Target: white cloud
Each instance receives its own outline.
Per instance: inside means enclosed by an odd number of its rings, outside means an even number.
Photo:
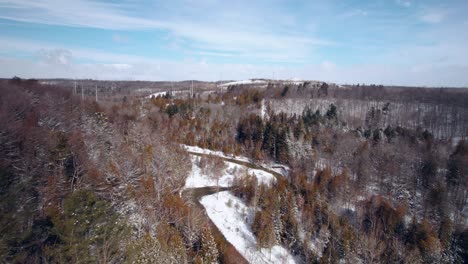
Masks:
[[[118,10],[125,8],[123,4],[108,4],[86,0],[63,1],[47,0],[0,0],[3,11],[0,15],[1,18],[12,20],[27,22],[57,25],[74,26],[89,27],[105,29],[136,29],[163,28],[168,26],[166,23],[142,18],[127,16]]]
[[[436,24],[441,23],[444,19],[446,15],[445,12],[441,11],[430,11],[425,13],[420,16],[421,21],[432,24]]]
[[[114,63],[112,64],[100,64],[104,67],[107,67],[111,69],[112,70],[123,71],[131,69],[133,66],[129,64],[123,63]]]
[[[331,71],[336,69],[336,65],[333,63],[329,61],[323,61],[321,64],[321,66],[324,70],[329,71]]]
[[[30,54],[29,59],[0,58],[1,77],[9,78],[15,75],[26,78],[84,78],[122,80],[182,80],[186,79],[217,80],[221,75],[225,79],[271,78],[274,71],[276,78],[289,79],[293,77],[345,83],[362,83],[443,86],[468,86],[466,57],[459,54],[467,54],[467,48],[458,44],[460,40],[448,39],[449,43],[426,46],[413,46],[403,47],[393,53],[383,54],[375,59],[379,62],[385,62],[389,65],[375,63],[345,66],[340,66],[328,60],[315,64],[308,63],[301,66],[254,65],[241,63],[219,64],[204,60],[167,61],[123,54],[118,54],[106,51],[76,47],[64,47],[53,43],[41,42],[34,42],[30,40],[0,37],[0,49],[10,54],[20,50],[25,55]],[[398,64],[393,64],[391,60],[397,58]]]
[[[356,10],[352,10],[341,15],[343,18],[347,18],[359,16],[364,16],[364,17],[368,15],[368,11],[367,11],[360,9],[354,9]]]
[[[70,50],[62,49],[54,49],[50,50],[42,49],[39,52],[39,56],[42,61],[49,64],[67,65],[71,63],[72,61],[72,53]]]
[[[85,0],[66,1],[46,0],[0,0],[1,9],[0,18],[25,22],[116,30],[157,30],[181,40],[187,40],[188,47],[200,50],[217,50],[221,53],[233,53],[250,58],[265,59],[276,61],[294,61],[308,59],[314,56],[315,47],[334,45],[333,41],[317,38],[312,34],[294,33],[295,19],[281,11],[264,10],[268,5],[255,8],[252,2],[249,9],[241,8],[234,4],[232,8],[225,2],[208,1],[208,3],[201,1],[191,2],[181,1],[167,7],[168,3],[159,3],[161,10],[150,16],[141,15],[137,17],[131,14],[133,9],[145,9],[152,10],[148,2],[139,5],[134,2],[123,2],[126,4],[107,3]],[[129,41],[124,36],[114,35],[113,40],[120,43]],[[271,27],[282,31],[273,33]],[[169,17],[164,13],[179,14]],[[358,11],[363,15],[368,14],[364,11]],[[268,13],[268,16],[262,15]]]
[[[317,80],[345,83],[387,84],[421,86],[461,86],[468,87],[468,80],[466,76],[468,66],[456,65],[442,65],[424,64],[408,66],[391,66],[380,64],[365,64],[341,67],[326,61],[317,65],[312,64],[293,67],[243,64],[217,64],[204,61],[192,61],[172,62],[164,61],[106,64],[98,63],[76,64],[69,64],[66,68],[58,64],[50,64],[39,62],[32,62],[28,60],[4,58],[0,58],[1,77],[8,78],[19,76],[23,78],[85,78],[115,80],[181,80],[194,79],[211,81],[218,80],[222,75],[224,79],[272,78],[272,73],[275,72],[275,78],[284,79],[290,79],[294,77],[301,79]]]
[[[21,54],[22,59],[2,58],[0,67],[4,78],[16,75],[28,77],[73,77],[111,79],[180,80],[191,79],[215,80],[222,75],[226,79],[240,79],[262,77],[271,78],[273,71],[279,79],[295,77],[343,82],[443,85],[467,85],[467,78],[460,70],[466,70],[468,49],[463,46],[468,40],[462,29],[466,29],[466,17],[450,27],[418,26],[417,31],[406,19],[398,20],[391,16],[383,16],[381,21],[368,16],[377,10],[352,9],[346,14],[333,10],[315,11],[303,21],[284,10],[270,10],[270,2],[254,1],[239,8],[237,2],[205,0],[195,1],[178,0],[158,2],[158,10],[153,10],[149,5],[142,14],[134,10],[137,1],[125,1],[119,4],[82,0],[68,1],[46,0],[0,0],[0,18],[46,24],[99,28],[113,30],[138,31],[151,34],[156,31],[167,48],[172,48],[184,56],[203,57],[208,60],[163,61],[155,57],[146,57],[67,45],[0,36],[0,54]],[[321,30],[315,19],[322,19],[334,29],[334,21],[329,15],[361,17],[350,21],[366,22],[364,31],[375,26],[370,22],[375,21],[388,25],[390,31],[378,30],[396,36],[395,42],[390,41],[391,45],[381,44],[383,35],[368,34],[370,39],[363,38],[358,42],[358,37],[349,38],[340,43],[318,37],[313,33]],[[452,15],[462,11],[440,7],[415,11],[418,18],[427,23],[451,22],[459,18]],[[404,42],[415,43],[412,47],[401,42],[395,24],[412,33]],[[328,50],[321,54],[320,49],[325,46],[337,50],[342,58],[332,57],[333,62],[327,61]],[[224,61],[255,61],[258,65],[241,63],[223,64],[211,63],[215,57]],[[123,43],[130,41],[125,35],[116,33],[110,36],[114,42]],[[380,54],[364,57],[375,40],[377,49],[383,49]],[[346,54],[361,42],[364,52],[357,51],[354,55]],[[361,57],[367,64],[352,64],[352,57]],[[349,30],[340,21],[338,30]],[[340,61],[351,61],[350,66],[342,66]],[[291,65],[297,63],[302,66],[281,67],[276,65]],[[381,61],[393,66],[380,65]],[[350,32],[357,29],[350,26]],[[376,27],[383,24],[375,23]]]
[[[112,37],[112,39],[114,42],[124,44],[129,42],[129,38],[125,36],[118,34],[114,34]]]
[[[406,7],[410,7],[412,3],[411,2],[411,1],[400,0],[396,0],[396,3],[399,5]]]
[[[69,52],[69,55],[77,59],[99,63],[120,63],[123,61],[130,63],[135,63],[145,61],[150,61],[148,58],[132,55],[111,53],[103,50],[88,49],[70,46],[64,47],[61,45],[47,42],[35,41],[28,39],[17,38],[1,37],[0,35],[0,50],[11,53],[20,52],[35,55],[39,55],[43,60],[48,57],[53,57],[54,52],[58,55]],[[40,56],[43,54],[47,56]],[[56,52],[61,51],[63,52]]]

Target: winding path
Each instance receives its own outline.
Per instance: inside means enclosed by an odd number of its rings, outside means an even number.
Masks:
[[[204,207],[200,202],[200,199],[204,196],[213,194],[221,191],[232,190],[232,187],[225,187],[209,186],[207,187],[189,188],[184,190],[182,193],[182,196],[186,201],[202,210],[204,213],[205,220],[210,224],[212,228],[213,234],[216,237],[222,238],[222,243],[220,246],[221,250],[231,247],[235,249],[235,253],[231,252],[229,254],[237,254],[234,256],[229,256],[235,258],[236,262],[240,264],[249,263],[245,259],[237,250],[234,245],[227,241],[224,236],[221,232],[208,216]],[[275,178],[282,177],[282,174],[259,165],[249,162],[226,157],[218,156],[225,161],[235,163],[253,169],[261,170],[266,172],[272,174]],[[200,156],[210,156],[207,154],[189,151],[187,152],[191,155]],[[224,252],[219,252],[222,254]]]

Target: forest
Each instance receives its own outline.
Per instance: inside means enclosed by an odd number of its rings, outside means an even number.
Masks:
[[[195,82],[194,89],[189,81],[176,83],[102,82],[62,80],[51,82],[15,78],[0,80],[0,256],[3,263],[278,263],[271,256],[272,249],[282,248],[291,263],[468,263],[468,104],[468,89],[438,88],[390,87],[371,85],[338,85],[322,82],[295,83],[267,80],[263,83],[222,86],[217,83]],[[223,199],[228,193],[230,198],[224,207],[234,210],[242,207],[245,211],[245,229],[253,234],[251,251],[259,254],[269,249],[270,257],[256,261],[233,242],[210,211],[209,198]],[[188,184],[195,175],[207,175],[210,184],[192,186]],[[221,175],[229,174],[229,184]]]

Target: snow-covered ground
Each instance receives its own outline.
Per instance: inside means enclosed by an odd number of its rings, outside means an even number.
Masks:
[[[283,82],[286,84],[290,84],[299,85],[304,84],[304,81],[298,78],[293,78],[289,79]]]
[[[238,251],[245,259],[251,263],[296,263],[294,257],[286,249],[281,246],[277,245],[270,248],[258,248],[255,236],[252,232],[250,227],[254,217],[255,209],[247,206],[239,199],[233,195],[228,191],[224,191],[212,195],[204,196],[200,201],[205,208],[208,215],[213,222],[225,237]]]
[[[192,170],[186,180],[185,188],[196,188],[212,186],[217,186],[224,187],[228,187],[232,186],[233,180],[236,178],[243,177],[246,173],[257,178],[259,184],[262,183],[269,185],[271,183],[276,181],[276,178],[271,174],[267,172],[261,170],[248,168],[248,167],[231,162],[224,161],[226,168],[222,172],[219,178],[219,182],[218,183],[216,177],[208,173],[204,173],[202,169],[197,162],[200,157],[192,155],[191,157],[192,163]]]
[[[268,248],[258,248],[256,239],[250,228],[255,214],[255,208],[246,206],[243,202],[228,191],[224,191],[202,197],[200,203],[204,206],[209,217],[225,237],[237,250],[243,257],[251,263],[295,263],[293,256],[284,248],[278,245]],[[185,188],[196,188],[212,186],[230,187],[236,177],[242,177],[247,174],[256,177],[259,183],[263,183],[269,185],[277,180],[274,175],[266,171],[259,169],[253,169],[243,165],[228,161],[223,161],[225,165],[218,180],[209,172],[200,167],[199,156],[191,155],[192,166],[192,170],[186,181]],[[248,158],[240,156],[229,156],[219,151],[214,151],[193,146],[188,146],[184,145],[183,147],[190,152],[201,154],[207,154],[211,155],[243,162],[249,162]],[[283,173],[289,168],[279,164],[272,163],[270,164],[262,164],[263,167]]]
[[[225,87],[233,85],[251,84],[264,84],[267,82],[263,80],[242,80],[240,81],[229,82],[227,83],[222,84],[218,85],[221,87]]]
[[[215,151],[207,149],[204,149],[197,146],[194,146],[182,145],[187,151],[200,154],[213,155],[220,157],[234,160],[242,162],[252,162],[249,158],[242,156],[227,155],[225,154],[221,151]],[[280,164],[273,162],[269,162],[267,163],[265,162],[261,164],[261,166],[267,169],[286,176],[289,169],[289,167],[285,165]]]
[[[465,140],[466,140],[465,137],[453,137],[452,140],[452,146],[456,147],[460,141]]]
[[[197,146],[194,146],[182,145],[187,151],[200,154],[212,155],[219,156],[219,157],[231,159],[244,162],[250,162],[249,158],[240,156],[230,156],[225,154],[221,151],[215,151],[207,149],[204,149]]]
[[[265,104],[265,100],[263,99],[262,98],[261,105],[260,115],[263,120],[265,120],[267,116],[267,110]]]
[[[150,99],[154,97],[155,98],[159,97],[166,96],[167,93],[171,93],[173,95],[184,93],[188,93],[190,91],[185,91],[186,90],[182,91],[164,91],[151,94],[146,97]]]
[[[164,96],[168,93],[165,91],[161,92],[154,93],[152,94],[147,96],[147,98],[151,98],[150,99],[154,97],[155,98]]]

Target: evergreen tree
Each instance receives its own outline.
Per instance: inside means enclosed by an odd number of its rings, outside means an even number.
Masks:
[[[117,213],[115,213],[108,202],[98,198],[92,191],[76,191],[65,199],[63,215],[57,215],[53,217],[54,230],[58,238],[57,243],[51,253],[53,262],[62,262],[85,263],[97,262],[107,260],[106,262],[121,262],[124,254],[120,248],[120,244],[128,234],[128,229],[120,220]]]
[[[275,152],[276,150],[275,156],[276,160],[280,163],[284,163],[285,164],[289,163],[289,152],[286,132],[283,130],[278,133],[276,138],[275,147]]]
[[[330,104],[329,108],[326,113],[325,115],[328,120],[336,120],[337,118],[337,109],[335,105],[334,104]]]
[[[262,150],[266,151],[269,155],[271,157],[275,157],[276,139],[276,134],[277,134],[275,126],[270,122],[267,122],[264,132],[262,147]]]

